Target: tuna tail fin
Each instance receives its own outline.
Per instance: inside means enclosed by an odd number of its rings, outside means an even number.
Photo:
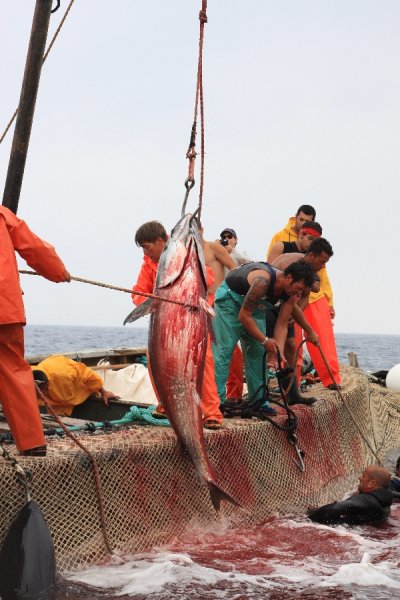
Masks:
[[[219,513],[221,500],[225,500],[238,507],[243,509],[242,505],[215,483],[210,481],[206,483],[208,485],[212,503],[216,511]]]
[[[123,325],[133,322],[142,317],[153,312],[154,312],[155,308],[156,307],[152,306],[154,302],[151,297],[144,302],[133,310],[124,320]]]

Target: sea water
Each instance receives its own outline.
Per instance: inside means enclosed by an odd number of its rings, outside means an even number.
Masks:
[[[79,352],[90,350],[130,347],[147,346],[147,329],[131,327],[112,327],[58,326],[26,325],[25,330],[25,347],[26,355],[54,354],[58,353]],[[367,371],[389,370],[394,365],[400,363],[400,335],[392,335],[344,334],[338,333],[336,337],[337,349],[340,363],[348,364],[348,352],[355,352],[358,356],[360,367]]]
[[[235,528],[222,518],[217,528],[214,523],[209,530],[193,527],[190,531],[166,545],[146,553],[132,556],[114,557],[108,564],[68,574],[61,579],[57,600],[116,599],[189,600],[211,599],[248,600],[266,599],[273,600],[293,599],[314,600],[352,599],[357,600],[382,600],[400,598],[400,504],[394,504],[389,522],[379,526],[331,527],[311,523],[306,517],[275,516],[256,526]],[[26,354],[31,355],[50,353],[77,352],[90,349],[144,346],[147,341],[147,333],[145,329],[127,328],[32,326],[26,326]],[[336,334],[340,362],[347,363],[347,352],[356,352],[361,368],[371,371],[387,370],[400,361],[400,336]],[[396,453],[392,453],[392,462],[396,457]]]

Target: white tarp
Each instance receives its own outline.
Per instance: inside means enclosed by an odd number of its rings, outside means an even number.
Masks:
[[[104,389],[112,392],[122,400],[128,402],[135,402],[147,404],[157,404],[157,399],[153,389],[148,370],[144,365],[137,363],[129,365],[125,368],[117,370],[108,369],[109,363],[102,363],[98,366],[104,366],[104,370],[97,370],[98,374],[104,379]]]

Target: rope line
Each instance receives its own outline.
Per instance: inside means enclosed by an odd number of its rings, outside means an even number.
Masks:
[[[200,219],[203,199],[204,181],[204,110],[203,77],[203,57],[204,35],[204,26],[208,20],[206,12],[207,8],[207,0],[202,0],[202,7],[199,13],[200,28],[199,37],[199,47],[194,110],[194,116],[189,145],[186,156],[189,161],[188,170],[188,176],[185,182],[186,191],[181,213],[184,217],[189,194],[195,183],[194,172],[197,153],[195,148],[196,144],[198,109],[200,105],[201,139],[201,145],[200,154],[201,158],[200,175],[198,218]]]
[[[380,466],[384,466],[377,454],[373,449],[368,440],[364,434],[361,430],[352,413],[336,381],[328,362],[324,353],[319,343],[317,345],[326,367],[333,382],[337,387],[338,394],[348,413],[356,428],[372,454],[376,459],[380,465]]]
[[[69,4],[51,41],[47,50],[44,55],[42,64],[44,64],[49,53],[64,23],[75,0],[71,0]],[[18,106],[6,127],[0,139],[0,144],[2,143],[9,130],[15,119],[18,113]]]
[[[0,446],[0,454],[3,458],[11,463],[11,466],[16,473],[18,482],[24,486],[26,497],[28,503],[31,499],[29,484],[32,478],[32,473],[27,469],[25,470],[12,453],[1,445]]]
[[[76,436],[67,428],[59,417],[54,411],[51,405],[48,401],[46,397],[41,391],[37,385],[36,387],[36,392],[45,405],[47,410],[63,430],[67,436],[71,438],[75,444],[81,448],[89,457],[92,466],[98,503],[100,523],[104,541],[108,553],[112,555],[113,551],[110,544],[107,531],[106,521],[100,476],[97,462],[94,456]]]
[[[142,292],[137,290],[121,287],[116,286],[93,280],[91,280],[75,276],[70,276],[71,280],[109,289],[113,290],[120,291],[131,294],[153,299],[178,305],[182,306],[186,308],[195,309],[199,309],[199,306],[188,303],[181,301],[163,297],[155,294]],[[19,270],[19,274],[42,276],[38,273],[33,271],[25,270]]]

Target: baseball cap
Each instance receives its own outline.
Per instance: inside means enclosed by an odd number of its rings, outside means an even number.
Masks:
[[[237,237],[236,231],[231,228],[226,228],[221,232],[220,237],[222,237],[224,233],[230,233],[234,238],[238,238]]]

